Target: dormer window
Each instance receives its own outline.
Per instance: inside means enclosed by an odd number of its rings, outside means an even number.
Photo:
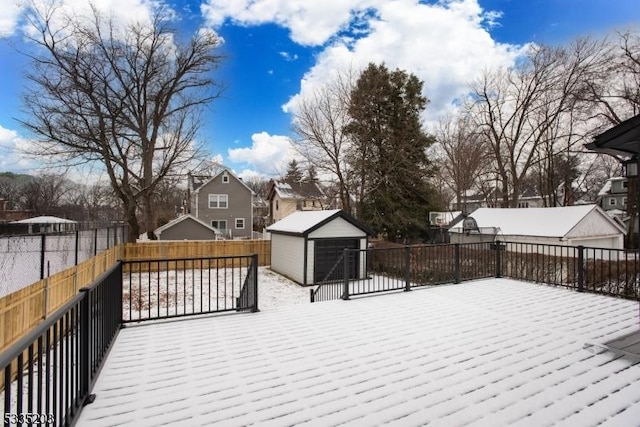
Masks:
[[[224,183],[228,183],[229,181],[229,177],[226,171],[225,171],[222,176],[222,182]]]

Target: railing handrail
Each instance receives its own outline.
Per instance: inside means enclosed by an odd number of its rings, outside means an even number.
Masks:
[[[167,262],[188,261],[192,261],[216,259],[229,259],[246,258],[250,258],[254,255],[252,254],[248,255],[231,255],[209,256],[190,257],[180,258],[151,258],[129,259],[121,261],[125,264],[139,263],[148,262],[152,263],[155,262]]]

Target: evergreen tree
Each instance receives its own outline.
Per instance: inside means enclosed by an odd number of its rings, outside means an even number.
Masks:
[[[303,181],[304,175],[298,163],[294,158],[287,165],[287,169],[284,179],[285,177],[285,181],[298,182]]]
[[[432,172],[432,167],[425,151],[435,140],[423,131],[420,120],[420,114],[426,107],[428,100],[422,94],[423,83],[414,75],[401,70],[389,71],[385,65],[369,64],[368,68],[362,72],[351,95],[349,109],[351,119],[345,128],[354,141],[349,156],[355,175],[355,184],[357,188],[359,217],[378,231],[386,234],[391,240],[416,238],[422,236],[428,222],[428,213],[433,207],[434,194],[427,181]]]

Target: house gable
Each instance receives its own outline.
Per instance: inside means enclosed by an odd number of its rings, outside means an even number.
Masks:
[[[224,169],[206,181],[193,192],[191,212],[201,221],[209,225],[226,225],[226,228],[220,230],[227,237],[251,237],[253,226],[253,191],[237,176],[227,169]]]
[[[599,207],[595,207],[591,211],[580,220],[562,239],[571,239],[579,237],[604,236],[625,233],[624,228],[600,209]]]

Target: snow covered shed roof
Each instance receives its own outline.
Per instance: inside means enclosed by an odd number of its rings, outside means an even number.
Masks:
[[[598,216],[603,221],[611,224],[621,233],[625,232],[624,228],[610,217],[598,206],[593,204],[576,206],[541,208],[480,208],[468,215],[475,219],[479,229],[494,227],[498,229],[498,234],[505,235],[548,237],[564,238],[574,229],[589,216]],[[463,219],[449,228],[449,232],[458,233],[463,233]]]
[[[71,220],[67,219],[53,216],[40,216],[21,220],[11,222],[14,224],[75,224],[78,222]]]
[[[267,231],[275,233],[298,235],[305,235],[323,226],[338,217],[342,218],[369,235],[375,234],[371,229],[350,215],[338,209],[332,210],[308,211],[297,211],[268,227]]]

